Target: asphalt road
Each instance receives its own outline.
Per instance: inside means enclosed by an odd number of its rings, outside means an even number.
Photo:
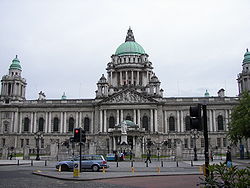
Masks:
[[[17,188],[48,188],[52,187],[55,188],[59,187],[90,188],[139,188],[146,187],[155,188],[160,187],[158,188],[177,187],[183,187],[187,188],[196,187],[198,180],[198,176],[189,175],[187,176],[168,176],[146,177],[122,178],[101,180],[91,181],[70,181],[60,180],[34,175],[33,176],[32,171],[37,169],[41,169],[41,167],[21,166],[0,166],[0,188],[11,188],[9,187]]]

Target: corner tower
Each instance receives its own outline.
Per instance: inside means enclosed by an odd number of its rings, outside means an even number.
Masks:
[[[242,72],[239,74],[237,79],[238,83],[239,91],[239,95],[240,95],[245,91],[246,91],[250,92],[250,53],[247,48],[245,55],[244,53],[244,58],[242,64]]]
[[[108,95],[111,95],[120,91],[126,88],[132,88],[138,92],[148,95],[156,97],[162,97],[162,90],[160,90],[160,82],[153,72],[153,68],[151,63],[148,58],[149,57],[141,45],[136,42],[133,32],[131,28],[129,28],[126,35],[125,42],[118,47],[115,52],[111,57],[111,61],[107,65],[107,75]],[[104,96],[108,96],[100,93],[101,92],[98,88],[97,97]],[[155,76],[157,79],[157,83],[155,83]]]
[[[1,84],[1,92],[0,99],[5,101],[5,103],[9,103],[10,101],[19,100],[25,100],[25,96],[26,84],[27,86],[26,81],[25,79],[21,77],[22,69],[18,57],[16,56],[12,61],[12,62],[9,68],[9,74],[2,77]]]

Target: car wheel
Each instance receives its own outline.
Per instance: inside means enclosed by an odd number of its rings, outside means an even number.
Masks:
[[[97,165],[93,165],[92,168],[93,173],[94,172],[98,172],[99,171],[99,167]]]
[[[66,165],[62,165],[61,167],[61,171],[69,171],[69,167]]]

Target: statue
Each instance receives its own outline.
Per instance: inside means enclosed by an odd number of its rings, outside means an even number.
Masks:
[[[121,122],[121,130],[122,134],[127,134],[127,126],[126,122]]]

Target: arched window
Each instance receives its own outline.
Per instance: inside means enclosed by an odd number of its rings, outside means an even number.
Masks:
[[[190,123],[190,116],[186,116],[185,119],[185,121],[186,131],[190,131],[191,130]]]
[[[90,132],[90,119],[87,117],[85,117],[84,120],[84,130],[88,132],[89,130]]]
[[[109,128],[114,128],[115,126],[115,118],[112,116],[110,116],[109,119]]]
[[[145,128],[146,131],[150,130],[149,129],[149,121],[147,116],[145,114],[142,119],[142,127]]]
[[[126,120],[128,120],[132,121],[132,119],[130,115],[129,114],[126,116]]]
[[[175,131],[175,120],[173,116],[169,117],[169,131]]]
[[[219,115],[218,118],[218,130],[224,130],[223,120],[223,116],[221,115]]]
[[[69,122],[68,131],[71,132],[72,132],[74,128],[74,118],[72,117],[69,118]]]
[[[59,130],[59,120],[56,116],[54,119],[53,126],[53,132],[58,132]]]
[[[38,131],[39,131],[43,132],[44,130],[44,120],[41,116],[41,118],[39,118],[38,127]]]
[[[29,131],[29,127],[30,121],[28,117],[27,116],[24,120],[24,131],[28,131],[27,132]]]

